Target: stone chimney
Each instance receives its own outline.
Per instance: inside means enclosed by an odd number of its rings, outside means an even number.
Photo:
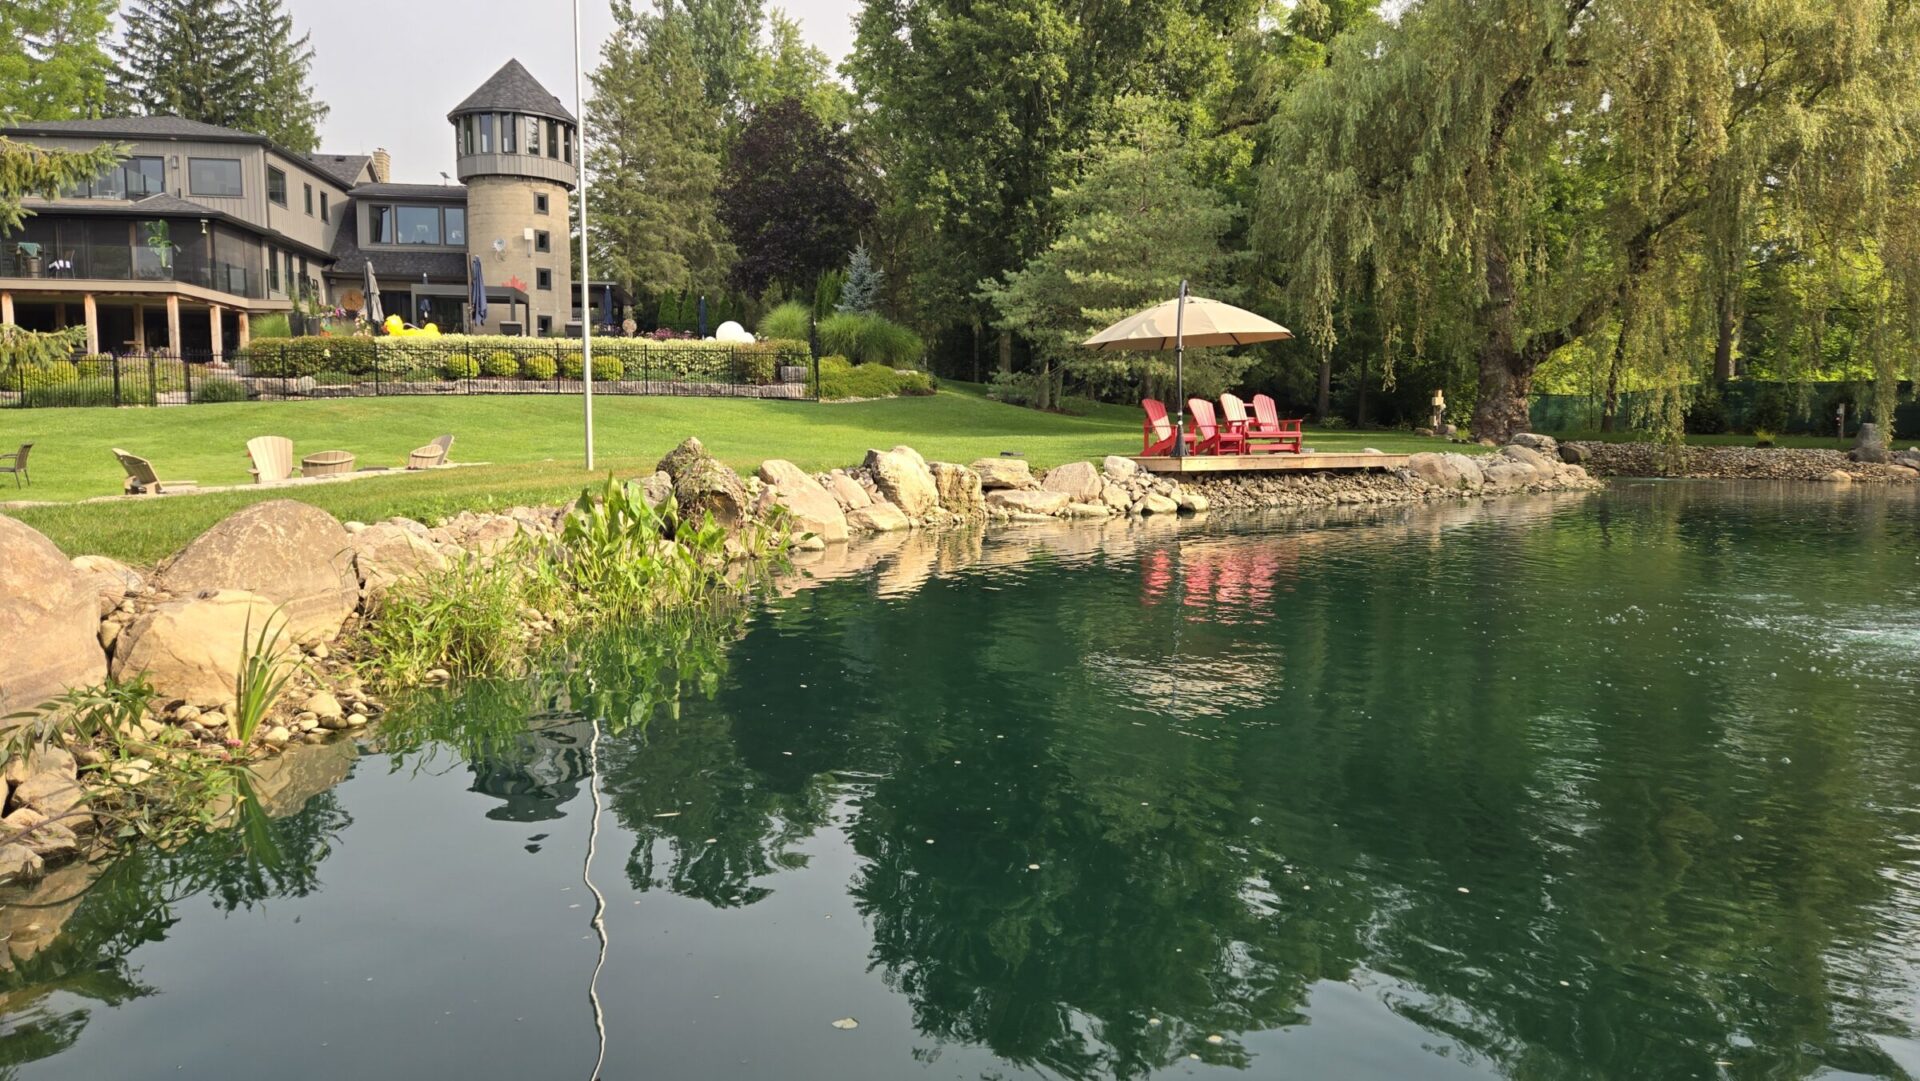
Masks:
[[[374,148],[370,165],[372,180],[377,183],[385,183],[390,181],[391,173],[391,160],[389,152],[384,148]]]

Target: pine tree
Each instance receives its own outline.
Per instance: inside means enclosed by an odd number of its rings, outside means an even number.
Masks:
[[[254,88],[251,94],[253,122],[245,127],[299,153],[312,153],[319,145],[318,128],[331,109],[315,99],[309,82],[314,55],[309,32],[295,36],[293,21],[279,0],[241,0],[236,13],[242,24],[248,51],[248,74]]]
[[[119,57],[124,73],[116,85],[126,110],[149,115],[171,115],[264,135],[296,152],[309,153],[318,146],[318,127],[329,108],[313,98],[309,82],[314,52],[305,33],[295,37],[292,20],[278,0],[134,0]]]
[[[861,313],[870,313],[878,306],[880,286],[885,273],[875,266],[868,250],[864,244],[860,244],[852,252],[837,310],[844,312]]]
[[[56,120],[99,115],[106,105],[109,62],[103,46],[115,0],[9,0],[0,6],[0,124],[16,120]]]

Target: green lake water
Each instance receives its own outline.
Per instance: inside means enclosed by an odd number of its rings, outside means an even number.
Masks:
[[[641,1079],[1142,1078],[1920,1078],[1920,502],[1912,492],[1641,482],[1593,496],[891,542],[756,606],[724,652],[667,651],[687,686],[663,705],[661,649],[630,642],[582,643],[571,672],[416,705],[382,743],[317,750],[277,778],[272,844],[241,848],[232,833],[121,863],[4,917],[17,939],[65,930],[0,977],[0,1078],[582,1078]],[[582,868],[597,823],[590,877],[607,900],[598,1029],[588,987],[603,953]]]

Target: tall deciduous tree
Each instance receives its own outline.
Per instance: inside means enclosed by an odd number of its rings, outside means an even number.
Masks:
[[[999,279],[981,282],[981,295],[997,312],[995,324],[1029,341],[1043,366],[1041,407],[1052,403],[1060,373],[1071,370],[1104,389],[1146,392],[1159,380],[1172,384],[1171,358],[1125,353],[1088,353],[1077,344],[1094,332],[1132,312],[1176,296],[1181,280],[1191,280],[1195,292],[1225,300],[1241,291],[1224,239],[1236,216],[1236,208],[1195,180],[1188,167],[1199,147],[1177,127],[1175,108],[1154,98],[1134,97],[1120,100],[1117,130],[1080,156],[1081,178],[1055,194],[1055,209],[1063,221],[1058,235],[1041,254]],[[1215,394],[1251,362],[1192,356],[1193,386],[1198,393]],[[1052,375],[1056,386],[1043,386]]]
[[[12,0],[0,5],[0,123],[18,120],[58,120],[100,115],[106,105],[109,61],[103,45],[116,4],[113,0]]]
[[[1423,327],[1445,320],[1469,324],[1478,343],[1475,432],[1500,439],[1525,428],[1534,370],[1549,355],[1603,326],[1637,282],[1679,283],[1716,231],[1714,214],[1766,193],[1785,232],[1831,250],[1837,238],[1879,253],[1886,299],[1876,320],[1883,378],[1920,322],[1920,247],[1913,239],[1915,144],[1920,98],[1911,57],[1920,17],[1913,4],[1871,0],[1791,1],[1757,6],[1730,0],[1677,4],[1659,0],[1417,0],[1394,20],[1361,27],[1338,41],[1330,64],[1303,82],[1274,120],[1272,162],[1261,205],[1268,251],[1287,269],[1310,336],[1325,349],[1336,340],[1334,312],[1343,294],[1373,291],[1389,324],[1417,343]],[[1674,354],[1697,331],[1697,319],[1647,321],[1641,349]],[[1588,181],[1571,187],[1554,181],[1570,162]]]
[[[588,162],[596,181],[592,233],[597,268],[633,288],[655,292],[719,286],[734,258],[717,215],[715,193],[721,179],[722,116],[707,100],[700,58],[695,50],[692,21],[684,11],[637,12],[627,0],[614,3],[616,30],[603,47],[601,62],[591,75],[593,91],[585,120]]]
[[[810,288],[820,273],[835,266],[844,251],[856,241],[873,208],[852,184],[856,169],[846,135],[815,116],[798,98],[787,98],[754,111],[729,150],[725,180],[717,195],[719,219],[726,225],[738,255],[730,277],[734,286],[755,297],[777,282],[793,289]]]
[[[800,25],[778,7],[769,11],[764,44],[749,58],[742,75],[739,94],[747,109],[763,108],[787,99],[798,99],[811,114],[829,124],[846,124],[851,118],[852,99],[846,87],[833,76],[831,63],[825,53],[805,40]]]

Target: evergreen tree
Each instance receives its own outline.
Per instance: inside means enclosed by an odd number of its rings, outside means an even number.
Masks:
[[[734,257],[716,213],[715,193],[720,181],[722,117],[707,101],[690,18],[677,8],[642,15],[626,0],[614,3],[616,30],[603,47],[601,63],[591,75],[593,93],[586,110],[587,160],[596,182],[592,232],[596,266],[632,289],[654,291],[719,285]]]
[[[109,61],[103,46],[115,0],[9,0],[0,6],[0,123],[28,120],[58,120],[101,115],[106,106]]]
[[[254,86],[250,94],[253,121],[245,128],[266,136],[292,150],[310,154],[319,147],[319,126],[331,109],[315,98],[310,83],[314,53],[308,32],[295,35],[293,21],[280,0],[241,0],[236,13],[242,24],[247,51],[248,77]]]
[[[297,152],[308,153],[318,146],[317,127],[329,109],[314,99],[308,85],[313,54],[307,35],[294,36],[292,20],[277,0],[134,0],[119,56],[123,74],[116,85],[126,109],[148,115],[171,115],[264,135]]]
[[[21,202],[27,196],[53,197],[63,188],[99,175],[124,156],[124,148],[106,143],[84,152],[56,151],[0,136],[0,236],[17,231],[26,215]]]
[[[837,309],[843,312],[868,313],[877,308],[884,272],[875,265],[865,244],[860,244],[852,252]]]

